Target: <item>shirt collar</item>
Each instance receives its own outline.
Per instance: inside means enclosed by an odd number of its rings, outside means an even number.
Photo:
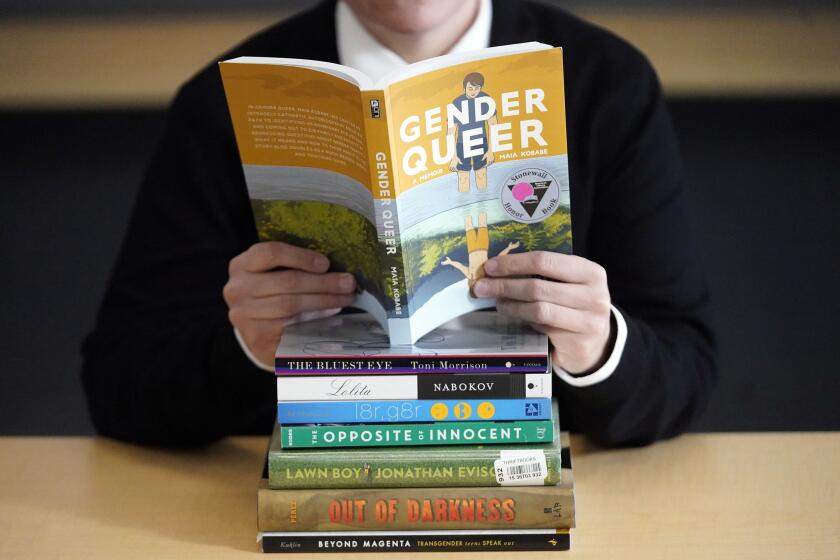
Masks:
[[[380,43],[363,27],[351,10],[342,0],[336,4],[335,21],[338,52],[340,63],[354,68],[364,73],[375,81],[389,72],[409,64],[397,54]],[[477,50],[489,47],[492,18],[492,0],[479,0],[479,11],[474,21],[461,38],[448,52],[448,54]]]

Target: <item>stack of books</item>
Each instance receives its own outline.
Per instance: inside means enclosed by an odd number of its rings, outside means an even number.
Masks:
[[[490,311],[466,315],[444,324],[410,346],[391,346],[379,324],[366,314],[345,315],[291,326],[284,335],[276,356],[278,414],[258,495],[258,531],[264,552],[568,550],[570,529],[574,526],[573,484],[567,434],[560,432],[557,404],[551,400],[551,378],[547,339],[523,323]]]
[[[490,259],[530,251],[573,252],[562,49],[532,41],[427,59],[375,79],[351,67],[305,59],[240,57],[220,63],[220,70],[259,239],[304,247],[327,256],[331,271],[353,274],[358,291],[352,306],[369,314],[294,325],[285,330],[277,356],[278,426],[272,441],[264,485],[258,493],[263,550],[295,551],[452,550],[525,550],[566,548],[573,519],[570,466],[552,404],[547,338],[522,324],[479,309],[495,308],[495,299],[478,297],[475,289]]]

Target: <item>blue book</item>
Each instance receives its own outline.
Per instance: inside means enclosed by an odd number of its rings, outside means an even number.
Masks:
[[[320,401],[298,402],[282,401],[278,402],[278,422],[285,425],[296,424],[340,424],[401,422],[474,421],[541,420],[551,418],[551,398],[536,398],[534,399],[486,399],[464,400],[391,400],[338,402],[334,401]]]

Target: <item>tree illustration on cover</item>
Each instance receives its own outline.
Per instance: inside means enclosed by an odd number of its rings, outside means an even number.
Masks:
[[[463,79],[464,93],[453,100],[452,104],[463,117],[454,121],[448,132],[455,142],[456,151],[450,164],[450,170],[456,172],[458,177],[458,191],[464,193],[470,191],[470,170],[474,171],[476,188],[480,192],[487,189],[487,166],[494,162],[494,155],[489,145],[485,123],[491,127],[497,124],[496,112],[492,105],[481,99],[491,97],[482,90],[484,83],[484,76],[477,72],[470,72]],[[493,113],[489,115],[482,114],[482,107],[485,112],[493,107]]]
[[[467,278],[470,295],[476,297],[473,290],[476,282],[481,278],[485,276],[484,265],[489,258],[488,253],[490,242],[486,213],[482,212],[478,218],[478,228],[474,228],[472,217],[468,215],[465,219],[465,231],[468,256],[468,265],[466,266],[460,262],[454,261],[448,256],[442,261],[441,265],[450,266],[458,270]],[[498,256],[502,256],[519,247],[520,243],[516,241],[509,243],[507,247],[500,252]]]

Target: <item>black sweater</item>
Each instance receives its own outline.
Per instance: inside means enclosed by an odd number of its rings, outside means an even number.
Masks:
[[[526,2],[495,0],[491,36],[493,46],[535,40],[564,47],[570,180],[575,253],[602,264],[607,271],[611,296],[628,323],[628,336],[621,363],[607,381],[577,389],[555,379],[564,428],[585,432],[604,444],[641,444],[682,432],[703,409],[716,379],[714,337],[709,325],[709,295],[690,230],[677,144],[655,74],[644,57],[625,42],[558,9]],[[222,296],[230,259],[258,241],[219,74],[215,60],[181,88],[169,111],[165,133],[147,171],[94,330],[84,343],[83,381],[94,425],[101,434],[142,443],[172,446],[199,445],[234,433],[269,433],[277,406],[274,377],[252,365],[236,342]],[[254,36],[219,59],[245,55],[305,58],[337,62],[333,3],[329,1]]]

